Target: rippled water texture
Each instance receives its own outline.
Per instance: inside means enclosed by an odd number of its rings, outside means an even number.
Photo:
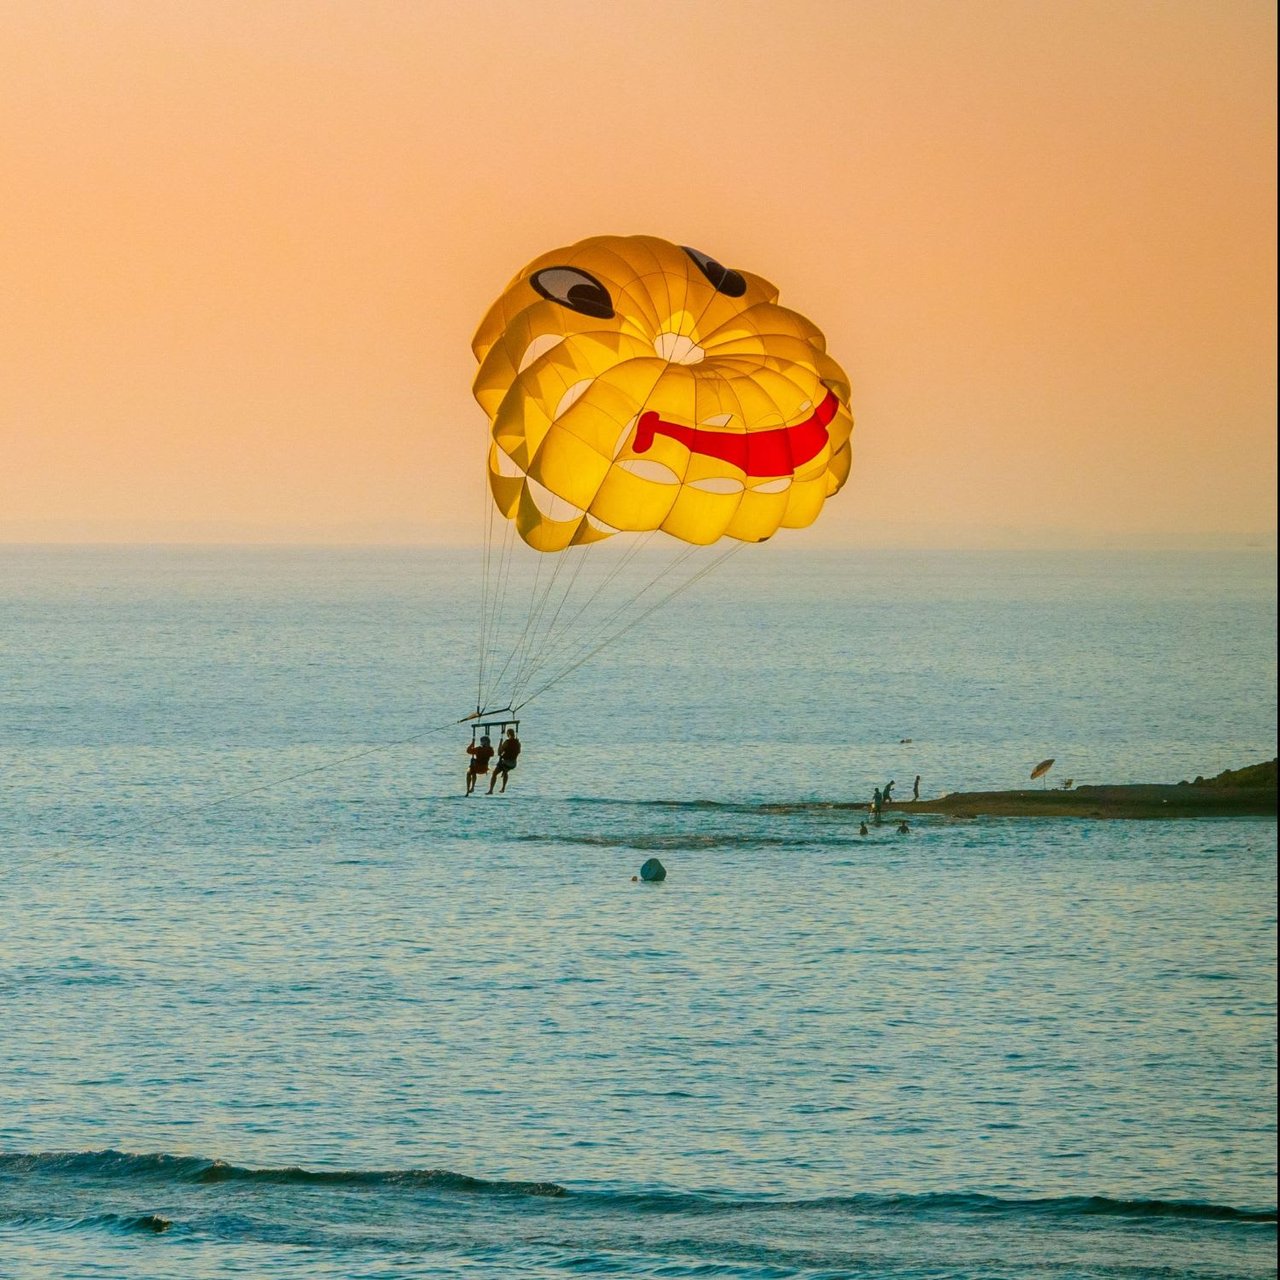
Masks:
[[[476,558],[457,552],[0,550],[0,1277],[308,1276],[1149,1277],[1271,1276],[1275,1257],[1275,822],[922,821],[858,836],[859,813],[834,807],[895,776],[899,792],[1019,785],[1045,755],[1078,782],[1175,780],[1271,757],[1275,741],[1275,564],[1271,556],[806,555],[764,547],[735,559],[527,709],[523,755],[506,797],[461,797],[464,732],[421,733],[465,713],[475,698]],[[670,871],[660,886],[630,880],[656,854]]]

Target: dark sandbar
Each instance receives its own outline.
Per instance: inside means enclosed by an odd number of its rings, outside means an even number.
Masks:
[[[1037,789],[949,794],[937,800],[893,801],[883,810],[965,817],[985,816],[1159,819],[1277,815],[1277,761],[1273,760],[1242,769],[1226,771],[1213,778],[1173,784],[1154,784],[1081,786],[1071,790]]]

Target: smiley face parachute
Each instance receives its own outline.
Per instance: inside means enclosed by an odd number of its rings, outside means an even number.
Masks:
[[[506,692],[513,707],[544,689],[711,567],[691,560],[698,549],[724,542],[730,551],[812,523],[850,474],[850,380],[826,351],[822,333],[808,320],[778,303],[778,289],[759,276],[725,267],[701,251],[648,236],[600,236],[543,255],[524,267],[489,310],[472,343],[479,365],[473,393],[490,420],[485,565],[478,709]],[[606,571],[623,598],[605,605],[605,626],[574,636],[576,621],[596,604],[569,605],[590,546],[623,536],[631,544]],[[536,562],[529,610],[515,648],[499,669],[497,644],[515,539],[558,562],[549,573]],[[658,535],[677,547],[673,560],[634,576],[621,565]]]

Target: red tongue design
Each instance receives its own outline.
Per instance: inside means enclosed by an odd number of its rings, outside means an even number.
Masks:
[[[828,442],[827,427],[838,411],[839,401],[830,390],[808,419],[792,426],[753,432],[729,432],[709,430],[667,422],[655,411],[645,412],[639,419],[633,449],[638,454],[647,453],[657,435],[666,436],[684,445],[690,452],[728,462],[752,478],[788,476],[818,455]]]

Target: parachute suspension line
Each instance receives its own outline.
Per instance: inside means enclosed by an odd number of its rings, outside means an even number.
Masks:
[[[556,674],[538,689],[538,693],[554,684],[622,635],[678,591],[672,591],[654,603],[642,604],[646,596],[679,569],[703,547],[685,546],[656,573],[643,581],[639,589],[629,594],[599,619],[593,619],[587,630],[570,645],[562,645],[558,652],[550,653],[534,675],[550,670]],[[521,697],[532,682],[532,676],[516,694]],[[681,590],[689,583],[684,583],[676,590]]]
[[[535,669],[546,665],[554,651],[555,645],[560,643],[566,630],[571,629],[575,622],[609,584],[613,582],[634,557],[638,549],[652,539],[655,531],[651,531],[632,543],[615,563],[612,569],[604,574],[595,587],[557,635],[553,645],[550,627],[544,643],[534,655],[531,666]],[[574,577],[570,584],[571,588],[587,559],[587,554],[592,549],[589,545],[582,548],[583,554]],[[518,677],[517,684],[525,684],[533,672],[526,670]],[[552,620],[552,627],[568,598],[568,590]],[[594,561],[600,557],[592,557]]]
[[[484,625],[484,649],[480,656],[480,667],[484,674],[476,698],[476,707],[483,710],[488,694],[489,681],[492,676],[492,666],[497,629],[506,586],[508,529],[503,526],[502,541],[495,546],[493,532],[494,520],[498,517],[490,514],[488,535],[489,575],[488,606],[485,610]]]
[[[500,514],[486,482],[482,496],[484,505],[482,569],[481,634],[478,658],[477,710],[484,708],[488,696],[492,662],[505,608],[511,563],[511,550],[514,536],[512,523],[503,518],[501,545],[495,548],[494,528]]]
[[[559,622],[583,568],[590,558],[593,562],[600,557],[592,554],[592,547],[584,546],[573,576],[560,601],[544,633],[542,641],[531,653],[529,662],[519,676],[512,691],[512,699],[516,698],[531,679],[553,659],[563,642],[565,634],[599,594],[602,589],[619,571],[617,567],[598,582],[568,620],[563,623]]]
[[[590,649],[596,638],[624,616],[628,610],[634,608],[664,579],[680,568],[703,549],[697,545],[686,545],[667,563],[651,576],[641,580],[640,588],[624,598],[599,620],[591,622],[586,632],[577,642],[577,650]],[[556,655],[557,662],[561,662],[566,655]],[[626,630],[626,624],[618,634]]]
[[[507,529],[503,529],[503,544],[495,565],[494,530],[498,507],[491,496],[487,480],[482,489],[483,515],[483,572],[480,651],[478,656],[479,676],[477,691],[477,711],[483,707],[485,699],[485,680],[492,651],[495,616],[500,601],[502,573],[505,555]]]
[[[567,549],[560,553],[561,560],[567,564],[567,558],[572,557],[574,567],[545,626],[533,636],[512,682],[512,698],[516,697],[516,691],[526,679],[530,668],[538,666],[543,660],[550,637],[588,559],[589,546],[583,546]],[[542,611],[544,615],[553,593],[550,586],[545,596]],[[557,564],[557,574],[563,565]]]
[[[479,620],[477,691],[476,710],[480,711],[482,704],[488,640],[487,630],[489,605],[494,503],[490,500],[487,481],[481,488],[482,510],[482,557],[481,596]]]
[[[582,570],[588,561],[589,545],[584,545],[577,549],[576,565],[559,603],[552,617],[547,629],[546,638],[547,642],[551,643],[551,638],[555,633],[558,620],[575,587]]]
[[[572,562],[580,568],[582,557],[572,555],[573,548],[566,548],[554,556],[554,566],[549,580],[541,593],[537,593],[537,604],[531,609],[526,630],[526,641],[522,646],[517,658],[515,673],[512,678],[513,686],[520,683],[524,669],[537,654],[541,626],[551,600],[556,593],[556,587],[566,564]],[[575,575],[571,574],[568,582],[571,587]]]
[[[551,664],[562,660],[567,639],[573,632],[578,621],[604,592],[624,571],[656,535],[657,530],[651,530],[631,542],[609,570],[605,573],[567,621],[561,625],[553,639],[549,630],[545,644],[536,655],[529,667],[522,675],[518,688],[513,691],[513,699],[519,695],[537,673]],[[609,621],[606,617],[603,622],[594,623],[591,630],[573,642],[579,646],[590,642],[591,634]],[[638,598],[653,583],[644,583],[622,607]]]
[[[515,523],[504,519],[503,571],[491,644],[491,652],[499,652],[500,637],[506,625],[509,594],[517,549],[517,535]],[[492,698],[494,682],[492,678],[486,688],[486,698]]]
[[[747,543],[738,542],[684,581],[678,584],[665,595],[651,604],[637,617],[628,620],[622,627],[558,672],[519,703],[511,707],[514,713],[558,683],[600,651],[613,643],[629,630],[643,621],[651,614],[697,582],[738,552]]]
[[[665,577],[677,569],[692,555],[703,548],[685,544],[669,562],[663,565],[651,576],[642,579],[639,588],[631,592],[598,619],[593,618],[583,634],[573,639],[571,646],[561,643],[554,649],[549,649],[516,695],[522,694],[534,675],[550,666],[554,669],[566,661],[574,658],[576,652],[565,652],[570,648],[579,652],[592,646],[601,634],[632,608]],[[579,611],[579,615],[592,605],[604,589],[619,577],[645,548],[655,535],[656,531],[651,531],[626,551]],[[576,615],[561,634],[561,642],[574,628]]]
[[[492,683],[491,690],[500,687],[511,665],[523,651],[535,611],[542,574],[544,555],[540,554],[536,557],[534,578],[530,592],[528,607],[525,612],[525,622],[520,634],[497,675]]]

